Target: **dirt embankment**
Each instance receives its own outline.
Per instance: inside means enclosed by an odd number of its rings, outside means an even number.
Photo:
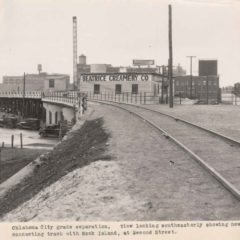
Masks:
[[[6,148],[2,148],[1,154],[0,171],[0,183],[1,183],[10,177],[24,167],[29,163],[36,159],[38,156],[46,152],[46,150],[42,149],[30,149]]]
[[[10,211],[31,198],[43,189],[55,182],[68,173],[78,168],[82,167],[100,159],[103,160],[110,160],[111,158],[105,152],[109,135],[103,130],[103,119],[99,118],[91,121],[86,121],[82,127],[70,134],[68,140],[64,141],[58,145],[53,151],[41,158],[41,164],[38,165],[33,174],[28,177],[22,182],[13,188],[4,198],[0,199],[0,216],[1,216]]]

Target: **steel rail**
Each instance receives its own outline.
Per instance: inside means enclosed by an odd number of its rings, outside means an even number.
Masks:
[[[144,107],[131,104],[132,105],[128,104],[131,106],[135,106],[134,107],[140,108],[153,112],[160,114],[173,119],[177,121],[179,121],[185,123],[186,125],[190,125],[194,127],[209,133],[213,135],[218,136],[218,137],[231,142],[235,144],[240,146],[240,142],[230,137],[226,136],[222,134],[209,129],[203,127],[195,124],[193,123],[178,117],[176,117],[172,115],[168,114],[155,110],[147,108]]]
[[[186,146],[179,141],[174,137],[151,121],[145,118],[139,114],[131,110],[125,108],[116,104],[114,103],[116,102],[111,103],[102,101],[94,100],[89,100],[89,101],[112,106],[122,109],[132,114],[133,114],[145,122],[149,123],[148,124],[164,134],[166,138],[170,139],[173,142],[181,148],[193,158],[199,164],[209,173],[228,191],[239,200],[240,200],[240,191],[226,179],[218,172],[212,167],[208,164],[200,157],[191,150]],[[132,105],[130,106],[134,106],[136,105]],[[150,109],[145,109],[148,110]]]
[[[135,104],[127,103],[123,103],[111,101],[109,101],[109,102],[121,105],[125,105],[132,106],[138,108],[139,108],[150,111],[151,112],[157,113],[173,119],[177,121],[179,121],[184,123],[187,125],[191,125],[191,126],[199,129],[209,133],[223,139],[240,146],[240,142],[235,139],[232,138],[222,134],[206,128],[195,124],[193,123],[178,117],[165,113],[155,110],[151,109],[141,106]],[[96,101],[100,102],[100,101],[103,102],[105,101],[99,100]],[[90,100],[89,98],[89,101],[94,101],[96,100]]]

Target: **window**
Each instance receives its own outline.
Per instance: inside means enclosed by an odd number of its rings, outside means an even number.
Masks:
[[[60,113],[60,120],[63,121],[64,120],[64,116],[62,110]]]
[[[154,84],[154,95],[158,94],[157,93],[157,84]]]
[[[121,94],[121,84],[116,84],[115,87],[115,94]]]
[[[138,94],[138,84],[132,84],[132,94]]]
[[[94,94],[99,94],[100,92],[100,85],[98,84],[94,84]]]
[[[54,88],[55,83],[54,79],[49,79],[49,88]]]
[[[52,124],[52,113],[53,112],[49,111],[49,124]]]
[[[58,124],[58,112],[55,112],[55,124]]]

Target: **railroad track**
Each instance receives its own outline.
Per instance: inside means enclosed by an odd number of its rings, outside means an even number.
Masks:
[[[120,103],[99,101],[97,100],[88,100],[91,101],[113,106],[125,110],[141,119],[159,131],[168,139],[172,141],[185,151],[207,171],[214,177],[232,194],[240,201],[240,142],[216,132],[199,126],[179,118],[154,110],[140,106]]]

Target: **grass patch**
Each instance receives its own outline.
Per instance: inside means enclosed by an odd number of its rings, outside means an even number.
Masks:
[[[70,138],[60,144],[49,154],[42,160],[42,164],[35,169],[34,174],[26,179],[9,192],[3,199],[0,199],[0,216],[10,211],[26,201],[30,199],[40,191],[55,182],[68,173],[76,169],[87,165],[95,161],[104,159],[108,160],[112,159],[107,155],[105,153],[109,136],[104,130],[103,125],[103,119],[99,118],[91,121],[86,121],[80,129],[72,133]]]
[[[28,164],[29,163],[35,159],[40,155],[45,152],[47,151],[43,149],[29,149],[7,148],[3,148],[1,152],[0,173],[0,183],[1,183],[13,175]]]

